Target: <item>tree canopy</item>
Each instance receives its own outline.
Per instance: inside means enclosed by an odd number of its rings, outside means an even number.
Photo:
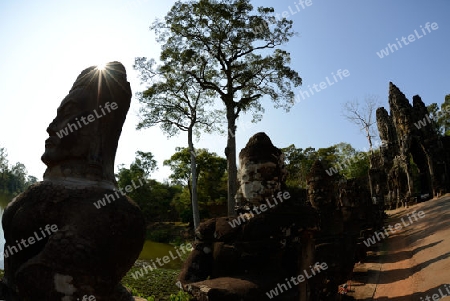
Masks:
[[[205,209],[207,205],[214,204],[221,204],[225,202],[227,193],[226,188],[226,159],[219,156],[215,152],[210,152],[206,149],[196,149],[197,171],[196,178],[198,185],[199,207]],[[169,159],[164,161],[164,164],[170,167],[172,171],[170,178],[172,183],[186,187],[187,191],[184,189],[174,205],[182,210],[189,210],[188,205],[192,196],[190,194],[190,188],[192,181],[192,175],[189,168],[190,160],[190,152],[188,148],[182,148],[178,147],[173,155]]]
[[[130,164],[129,168],[124,167],[123,165],[119,167],[118,173],[116,174],[118,185],[121,188],[131,185],[136,188],[126,194],[138,204],[143,212],[147,222],[164,221],[169,221],[176,220],[178,216],[176,211],[170,204],[174,196],[179,192],[180,188],[166,183],[161,183],[150,178],[151,173],[156,170],[157,163],[151,152],[136,151],[136,160]]]
[[[17,194],[23,191],[32,184],[37,182],[37,178],[31,175],[27,175],[27,171],[25,165],[19,162],[15,163],[14,165],[10,165],[8,158],[7,151],[4,147],[0,147],[0,191],[9,194]]]
[[[293,144],[287,147],[282,149],[286,159],[286,165],[288,172],[286,183],[288,187],[307,188],[307,177],[315,160],[320,159],[329,176],[336,176],[348,179],[366,177],[368,173],[369,165],[369,155],[365,152],[355,150],[350,144],[342,142],[329,147],[316,149],[311,147],[305,149],[297,148]]]
[[[445,96],[444,101],[440,106],[437,103],[433,103],[427,106],[428,111],[431,118],[435,121],[432,124],[436,133],[442,136],[450,136],[450,94]]]
[[[220,116],[217,110],[212,108],[212,91],[203,90],[196,82],[185,73],[181,71],[182,66],[179,61],[177,65],[163,66],[156,67],[156,69],[150,73],[154,74],[155,81],[148,89],[143,92],[137,93],[139,100],[143,105],[140,109],[140,115],[142,119],[137,126],[138,129],[150,127],[159,124],[161,129],[170,137],[177,134],[181,131],[187,132],[187,139],[190,155],[190,173],[195,174],[197,166],[193,139],[193,135],[200,136],[200,129],[209,132],[218,131],[217,122]],[[190,191],[193,211],[194,226],[197,227],[200,221],[200,216],[198,207],[197,188],[196,178],[194,177],[190,186],[191,192]],[[140,63],[143,61],[137,58],[135,68],[139,69]],[[147,71],[142,71],[144,78]]]
[[[188,147],[177,147],[172,155],[164,161],[164,165],[169,167],[171,171],[168,181],[160,182],[150,178],[156,167],[156,163],[151,152],[136,152],[136,159],[128,167],[120,166],[117,174],[118,186],[123,188],[134,183],[140,186],[127,194],[141,207],[148,222],[176,221],[193,222],[193,215],[191,203],[192,195],[191,196],[192,174],[190,168],[190,159],[191,153]],[[350,144],[342,142],[331,146],[317,149],[310,147],[304,148],[298,148],[293,144],[281,149],[285,156],[285,161],[288,172],[286,183],[287,188],[293,195],[299,193],[307,187],[307,177],[315,160],[320,159],[329,176],[335,180],[367,177],[369,166],[369,152],[355,150]],[[198,198],[199,210],[203,218],[222,216],[226,210],[227,192],[227,164],[226,159],[207,149],[195,149],[195,155],[197,164],[196,175],[198,186]]]
[[[296,34],[292,29],[292,21],[285,18],[279,19],[275,18],[274,9],[269,7],[259,7],[255,12],[249,0],[217,0],[184,1],[177,1],[163,20],[156,20],[150,28],[155,31],[158,40],[162,45],[161,59],[164,68],[172,69],[182,67],[181,71],[190,77],[204,90],[211,91],[223,101],[226,111],[228,139],[225,151],[228,171],[228,215],[234,215],[234,198],[237,188],[236,145],[235,139],[236,121],[241,112],[251,112],[254,121],[260,120],[264,111],[260,101],[264,97],[269,97],[274,103],[275,107],[282,107],[288,110],[295,102],[293,88],[301,84],[301,79],[297,72],[290,68],[290,54],[278,47],[286,43]],[[143,69],[142,76],[152,76],[148,69],[152,61],[139,57],[139,68]]]

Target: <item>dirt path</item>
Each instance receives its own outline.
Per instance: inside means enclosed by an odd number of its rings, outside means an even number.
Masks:
[[[358,300],[384,300],[407,301],[412,300],[425,301],[438,300],[445,296],[450,294],[450,193],[438,199],[435,199],[406,208],[388,212],[389,217],[385,224],[386,231],[384,239],[379,232],[378,237],[372,237],[378,242],[370,247],[371,251],[365,263],[355,265],[353,285],[354,292],[350,294]]]

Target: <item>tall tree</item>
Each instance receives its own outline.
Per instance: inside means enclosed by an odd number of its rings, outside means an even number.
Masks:
[[[445,100],[444,101],[441,105],[441,113],[439,117],[439,123],[442,124],[443,130],[445,136],[450,136],[450,94],[449,94],[445,96]]]
[[[32,185],[38,182],[38,181],[37,177],[30,175],[27,176],[26,187],[27,187]]]
[[[287,186],[291,187],[300,188],[307,188],[307,177],[314,162],[317,158],[317,153],[315,149],[311,147],[304,149],[300,148],[296,148],[294,144],[282,149],[285,156],[286,166],[288,172],[288,176],[286,182]]]
[[[336,157],[337,155],[335,166],[340,163],[340,166],[344,167],[341,173],[348,179],[353,178],[357,178],[366,177],[368,173],[369,163],[369,153],[358,151],[351,146],[351,144],[342,142],[335,145],[334,146],[336,150]]]
[[[6,149],[2,147],[1,149],[0,147],[0,190],[8,191],[7,190],[9,166],[9,165],[7,157],[7,153]]]
[[[137,93],[139,100],[143,105],[140,109],[141,120],[137,126],[137,129],[146,128],[159,124],[162,131],[166,133],[169,137],[177,134],[181,131],[187,132],[188,147],[190,152],[190,170],[193,175],[197,175],[196,168],[197,168],[193,136],[200,137],[200,129],[210,132],[217,130],[216,126],[219,114],[216,110],[208,109],[211,105],[212,92],[203,90],[196,82],[180,69],[184,68],[184,62],[180,60],[177,64],[161,66],[150,72],[157,79],[148,89],[141,93]],[[194,223],[195,229],[199,225],[200,219],[198,206],[197,187],[196,177],[192,176],[191,192]],[[135,69],[142,70],[141,65],[146,63],[144,59],[136,59]],[[147,76],[148,68],[147,71],[141,71],[143,80]]]
[[[360,127],[361,131],[365,132],[368,141],[369,147],[369,152],[371,156],[374,154],[372,138],[377,136],[376,134],[377,130],[376,126],[376,110],[379,106],[379,100],[378,96],[374,95],[370,95],[365,97],[363,105],[356,100],[346,102],[343,106],[343,114],[346,119]],[[373,195],[373,188],[371,185],[372,181],[369,180],[370,188],[371,195]],[[369,169],[371,164],[369,159]]]
[[[360,127],[360,130],[364,132],[368,141],[369,147],[369,151],[372,152],[373,148],[373,143],[372,138],[376,136],[376,127],[373,126],[376,124],[376,118],[375,114],[376,110],[379,106],[379,100],[378,96],[374,95],[369,95],[364,98],[364,102],[362,104],[357,100],[349,101],[343,104],[343,115],[346,119]]]
[[[25,165],[19,162],[16,163],[16,164],[12,166],[10,171],[11,175],[11,180],[9,186],[9,190],[12,192],[17,192],[24,191],[26,187],[27,173],[27,171]]]
[[[277,107],[282,107],[288,110],[295,102],[292,87],[301,85],[301,79],[297,72],[290,68],[290,54],[278,48],[296,34],[292,29],[292,21],[282,18],[275,18],[274,9],[269,7],[259,7],[255,13],[249,0],[202,0],[198,1],[177,1],[166,16],[163,21],[156,20],[150,28],[156,32],[158,42],[163,44],[160,60],[167,66],[179,65],[179,61],[184,63],[182,71],[195,81],[203,89],[214,92],[221,100],[225,106],[226,112],[228,137],[225,152],[227,158],[228,178],[228,215],[235,215],[235,196],[237,189],[236,143],[236,121],[241,113],[251,112],[254,122],[259,121],[264,111],[260,101],[265,96],[269,97]]]
[[[226,190],[222,185],[225,178],[226,180],[226,159],[218,156],[215,152],[210,152],[206,149],[196,149],[197,174],[195,176],[198,186],[198,196],[199,210],[205,209],[208,204],[213,203],[219,203],[226,200]],[[191,200],[191,184],[193,180],[193,176],[190,172],[190,152],[188,148],[177,147],[175,152],[169,159],[164,161],[164,165],[169,166],[172,171],[170,177],[172,184],[177,184],[182,185],[188,188],[188,195],[184,190],[176,197],[177,204],[175,204],[181,213],[185,210],[186,199]]]
[[[9,194],[16,194],[21,192],[25,190],[28,186],[32,184],[27,181],[27,172],[25,165],[19,162],[15,164],[10,166],[7,156],[7,151],[4,147],[0,147],[0,191]],[[29,180],[30,179],[38,180],[34,177],[28,176]]]
[[[215,200],[217,185],[225,175],[226,167],[226,159],[220,157],[215,153],[202,148],[203,149],[196,149],[197,172],[195,176],[195,180],[198,184],[198,189],[205,191],[208,196]],[[177,147],[175,153],[168,159],[164,161],[164,165],[169,166],[172,171],[170,178],[173,184],[177,184],[186,186],[190,188],[194,180],[190,170],[190,158],[191,154],[189,148],[185,148]]]
[[[439,108],[438,104],[436,103],[431,103],[431,104],[427,106],[427,110],[430,116],[430,118],[434,120],[435,121],[430,124],[432,126],[434,131],[439,135],[442,136],[444,132],[444,127],[442,118],[440,118],[442,113]]]
[[[450,94],[445,96],[444,102],[440,106],[436,103],[433,103],[427,106],[427,110],[434,122],[430,124],[433,126],[434,131],[438,134],[442,136],[450,136]]]

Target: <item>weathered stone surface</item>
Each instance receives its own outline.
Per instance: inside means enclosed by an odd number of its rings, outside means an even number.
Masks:
[[[184,267],[178,277],[179,281],[183,284],[189,283],[193,283],[204,280],[211,276],[213,269],[213,243],[196,242],[193,246],[194,248],[190,255],[184,263]]]
[[[378,128],[380,138],[382,143],[380,149],[382,156],[382,160],[383,160],[382,164],[389,164],[395,155],[394,154],[398,152],[398,146],[397,133],[393,123],[392,119],[389,114],[384,107],[381,107],[376,110],[376,117]]]
[[[267,297],[259,291],[257,284],[249,280],[227,277],[223,277],[194,283],[187,286],[187,291],[191,293],[198,301],[209,301],[213,300],[220,301],[225,301],[262,300]]]
[[[308,192],[308,200],[313,207],[321,211],[333,211],[336,207],[336,202],[335,195],[333,178],[326,174],[325,169],[320,160],[316,160],[313,164],[309,173],[307,176]]]
[[[423,195],[436,196],[450,190],[450,178],[447,170],[450,166],[449,155],[449,149],[444,147],[447,137],[439,137],[435,130],[436,126],[430,117],[427,108],[418,94],[413,97],[413,105],[411,105],[406,97],[394,84],[389,83],[389,98],[390,114],[383,108],[377,108],[377,123],[380,136],[383,143],[379,156],[375,155],[371,157],[370,183],[373,188],[379,187],[378,192],[372,190],[372,195],[378,200],[383,200],[387,208],[394,208],[405,205],[412,200],[418,200]],[[411,164],[411,159],[417,167],[418,176],[414,175]]]
[[[66,98],[61,103],[56,117],[47,129],[50,137],[46,140],[45,149],[42,159],[47,166],[43,181],[34,185],[13,200],[4,211],[2,222],[6,240],[5,251],[9,253],[5,258],[5,274],[2,284],[6,300],[58,300],[71,301],[80,300],[86,295],[95,297],[97,301],[112,300],[133,300],[131,295],[118,283],[136,260],[142,248],[145,235],[145,223],[142,213],[135,203],[117,191],[117,184],[114,178],[114,160],[121,129],[130,104],[131,92],[124,68],[119,62],[108,63],[106,71],[101,72],[94,67],[87,68],[80,74]],[[93,203],[105,199],[105,206],[98,208]],[[54,227],[52,231],[47,231],[49,226]]]
[[[271,198],[275,193],[284,189],[281,185],[285,182],[287,174],[284,161],[284,156],[280,149],[276,148],[272,143],[269,137],[264,133],[258,133],[250,138],[245,148],[240,151],[239,158],[239,162],[240,168],[238,172],[239,186],[236,198],[237,202],[237,206],[244,206],[248,204],[258,206],[264,203],[266,198]]]
[[[378,205],[372,201],[366,177],[357,179],[346,179],[328,175],[320,160],[316,160],[313,164],[307,177],[308,189],[308,202],[319,211],[320,219],[320,231],[314,232],[314,262],[326,262],[329,268],[325,272],[313,277],[310,283],[310,300],[335,300],[338,286],[350,279],[355,262],[364,259],[366,250],[361,245],[359,237],[361,230],[377,228],[382,220],[381,212]]]
[[[49,137],[45,142],[45,150],[41,160],[48,166],[44,174],[44,180],[63,181],[67,182],[73,180],[76,184],[79,179],[94,181],[97,186],[102,184],[106,187],[113,188],[110,183],[115,183],[114,172],[114,161],[120,134],[130,105],[131,96],[131,90],[126,78],[126,71],[122,64],[117,62],[108,63],[107,69],[101,72],[93,66],[86,69],[79,75],[68,94],[61,103],[56,117],[49,125],[47,129]],[[67,134],[60,131],[65,130]]]
[[[317,210],[302,203],[305,201],[292,198],[288,192],[283,190],[286,173],[284,165],[284,157],[280,149],[276,148],[265,133],[256,133],[249,141],[239,155],[241,169],[238,171],[239,191],[237,195],[239,217],[225,217],[213,219],[201,223],[196,232],[199,239],[179,276],[179,280],[184,290],[189,291],[196,299],[213,301],[222,300],[260,300],[267,299],[266,293],[281,283],[285,283],[287,278],[299,275],[301,271],[314,263],[313,232],[317,231],[319,222]],[[308,300],[308,286],[306,282],[293,287],[277,299],[281,300]]]

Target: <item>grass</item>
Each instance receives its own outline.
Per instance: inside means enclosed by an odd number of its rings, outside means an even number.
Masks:
[[[177,277],[181,271],[180,269],[170,269],[160,268],[150,271],[139,278],[133,279],[132,274],[141,269],[146,262],[138,259],[130,270],[122,280],[121,283],[131,291],[134,296],[141,297],[150,301],[187,301],[192,300],[190,295],[180,290],[176,285]],[[158,242],[170,242],[173,246],[178,246],[183,243],[186,245],[192,237],[192,233],[188,233],[188,223],[171,222],[169,223],[155,223],[151,225],[147,231],[147,239]],[[185,253],[181,252],[181,261],[184,262],[189,255],[189,252]]]
[[[162,268],[150,272],[140,278],[136,279],[132,278],[132,273],[140,269],[143,263],[144,262],[138,261],[136,263],[122,280],[121,283],[131,291],[134,296],[140,297],[150,301],[188,301],[192,300],[189,294],[179,290],[179,288],[175,285],[177,277],[181,270],[162,269]],[[3,278],[4,271],[0,269],[0,279]]]
[[[181,270],[173,270],[160,268],[153,271],[150,271],[142,277],[135,279],[132,277],[132,273],[142,268],[136,265],[132,267],[132,268],[122,280],[121,283],[131,291],[133,295],[145,298],[155,297],[155,300],[170,300],[170,295],[177,295],[180,289],[175,285],[177,276]]]
[[[146,262],[143,260],[137,260],[133,266],[121,281],[122,285],[131,291],[134,296],[140,297],[150,301],[189,301],[193,300],[188,293],[181,291],[176,285],[177,277],[181,271],[180,269],[169,269],[161,268],[151,271],[136,279],[132,278],[132,274],[141,269]],[[173,246],[178,246],[182,243],[186,244],[189,242],[180,237],[180,229],[185,229],[187,224],[177,223],[160,223],[157,228],[163,236],[167,236],[167,240],[172,242]],[[188,258],[189,252],[185,253],[182,253],[181,260],[183,262]],[[3,278],[4,271],[0,269],[0,279]],[[147,233],[154,231],[154,230],[151,231],[147,231]]]
[[[146,261],[142,260],[137,260],[133,266],[122,280],[121,283],[130,290],[133,294],[135,296],[141,297],[151,301],[155,300],[160,301],[164,300],[175,301],[187,301],[192,300],[189,294],[181,291],[176,285],[177,277],[181,271],[180,269],[171,269],[159,268],[152,271],[148,268],[146,273],[141,277],[134,279],[132,275],[137,271],[141,270]],[[184,253],[180,258],[184,263],[190,253]]]

